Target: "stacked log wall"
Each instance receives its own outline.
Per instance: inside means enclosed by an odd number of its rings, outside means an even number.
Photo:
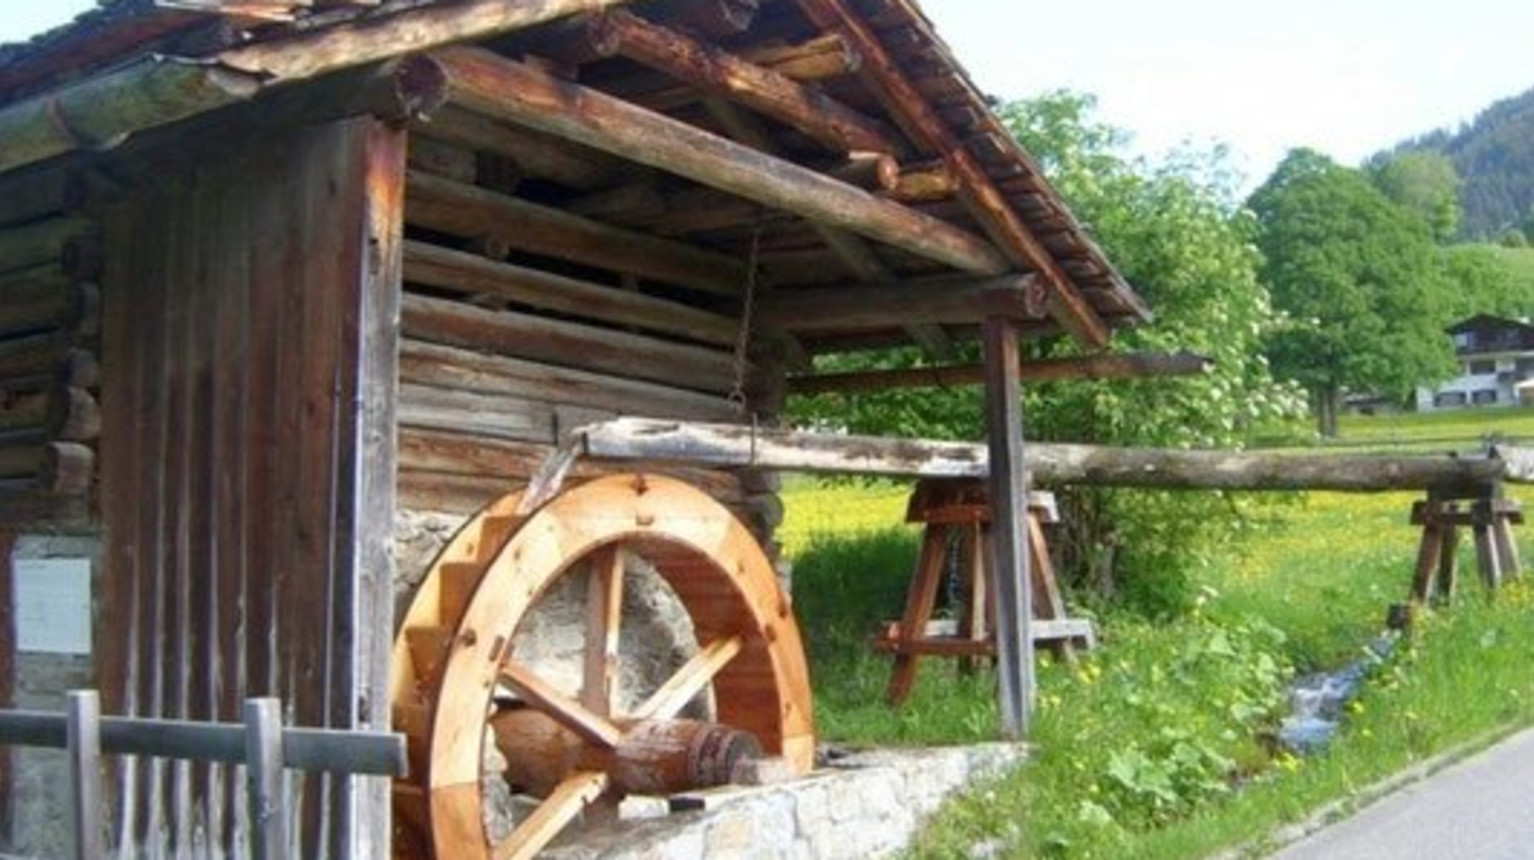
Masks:
[[[729,397],[739,381],[734,354],[746,271],[740,260],[654,239],[623,235],[590,218],[529,202],[496,184],[476,154],[417,133],[412,136],[406,211],[405,278],[400,376],[398,501],[403,512],[396,544],[407,589],[455,524],[492,500],[523,487],[559,442],[580,425],[622,416],[721,422],[770,421],[780,407],[764,382],[779,373],[756,343],[745,380],[753,401],[745,413]],[[768,544],[782,514],[774,475],[673,466],[664,471],[700,486],[732,509]],[[574,468],[577,479],[635,467],[581,462]]]
[[[8,177],[0,183],[0,523],[13,530],[72,531],[89,530],[101,423],[99,365],[101,245],[99,223],[80,214],[84,198],[78,178],[58,170]]]

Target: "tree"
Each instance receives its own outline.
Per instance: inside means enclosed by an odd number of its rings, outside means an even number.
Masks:
[[[1435,239],[1446,242],[1458,231],[1463,213],[1459,200],[1461,181],[1452,161],[1442,153],[1427,151],[1407,151],[1377,162],[1370,168],[1370,177],[1377,188],[1387,197],[1399,205],[1421,216],[1428,224]]]
[[[1269,340],[1268,353],[1277,374],[1297,381],[1311,393],[1321,434],[1334,436],[1340,396],[1346,390],[1405,395],[1411,388],[1447,377],[1454,367],[1448,340],[1444,335],[1446,284],[1426,222],[1387,199],[1357,170],[1343,167],[1317,152],[1300,148],[1291,152],[1249,202],[1259,221],[1258,244],[1265,257],[1262,273],[1276,307],[1288,320]]]
[[[1154,324],[1114,336],[1119,351],[1191,349],[1215,359],[1215,371],[1200,377],[1144,381],[1064,382],[1030,387],[1025,394],[1026,421],[1031,438],[1182,447],[1242,445],[1256,428],[1296,413],[1300,400],[1295,389],[1274,383],[1260,349],[1273,319],[1266,292],[1258,280],[1252,220],[1231,202],[1233,182],[1223,171],[1220,154],[1186,155],[1159,167],[1128,161],[1121,153],[1124,135],[1093,120],[1090,97],[1062,92],[1004,107],[1002,116],[1117,266],[1157,312]],[[1117,597],[1152,614],[1177,610],[1190,598],[1189,576],[1213,541],[1239,526],[1231,502],[1216,495],[1080,488],[1063,495],[1062,571],[1078,589]],[[980,392],[968,388],[815,398],[795,404],[801,417],[869,432],[975,439],[982,429]],[[915,350],[825,359],[827,368],[910,367],[923,361]],[[1063,339],[1028,345],[1031,358],[1074,354],[1075,344]]]

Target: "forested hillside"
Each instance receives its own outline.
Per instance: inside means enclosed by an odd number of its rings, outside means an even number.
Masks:
[[[1376,157],[1377,162],[1406,151],[1438,152],[1450,158],[1462,181],[1460,196],[1463,212],[1460,237],[1475,240],[1503,239],[1516,230],[1527,240],[1534,239],[1534,88],[1518,96],[1498,101],[1480,113],[1475,120],[1456,131],[1440,129],[1398,145],[1393,151]]]

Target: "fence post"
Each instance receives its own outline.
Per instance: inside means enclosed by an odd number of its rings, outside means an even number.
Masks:
[[[271,698],[248,699],[244,707],[251,857],[255,860],[277,860],[284,857],[288,832],[286,798],[283,789],[283,741],[280,702]]]
[[[67,736],[70,778],[71,813],[74,836],[74,857],[78,860],[98,860],[105,855],[102,832],[100,714],[99,695],[94,691],[72,691],[68,693],[67,714]]]

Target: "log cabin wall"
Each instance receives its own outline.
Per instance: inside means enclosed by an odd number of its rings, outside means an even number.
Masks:
[[[35,526],[49,531],[88,528],[101,420],[99,406],[99,282],[101,259],[98,224],[80,213],[84,190],[61,171],[47,169],[0,180],[0,522],[16,529]]]
[[[394,397],[398,307],[398,205],[404,158],[403,135],[367,118],[261,136],[210,156],[169,163],[107,215],[105,226],[103,507],[108,591],[101,672],[107,712],[195,720],[238,720],[246,696],[279,696],[288,726],[388,728],[388,714],[369,698],[384,687],[390,634],[388,526],[393,511]],[[242,856],[244,777],[233,768],[126,758],[118,771],[116,828],[122,857]],[[290,786],[298,796],[289,857],[383,857],[388,833],[386,782],[292,776]]]
[[[451,523],[524,484],[565,433],[583,424],[624,415],[723,422],[772,421],[781,409],[781,367],[760,335],[750,341],[747,366],[736,368],[741,312],[749,274],[739,257],[612,226],[585,214],[585,207],[540,202],[558,184],[546,175],[529,177],[518,162],[443,140],[458,136],[462,117],[424,124],[411,135],[405,214],[403,325],[401,360],[399,499],[406,518],[400,529],[402,589],[420,575],[446,530],[423,540],[415,513]],[[782,517],[774,475],[672,467],[664,471],[696,484],[736,511],[767,543]],[[556,175],[606,170],[608,166],[586,166],[556,144],[528,135],[521,158]],[[623,467],[581,463],[574,477],[589,477]],[[748,400],[744,411],[730,399],[738,385]]]

